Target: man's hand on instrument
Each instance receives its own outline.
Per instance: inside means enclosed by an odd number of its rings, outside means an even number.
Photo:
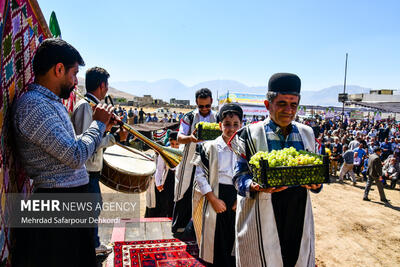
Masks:
[[[303,185],[301,186],[307,189],[314,190],[315,190],[320,188],[322,184],[313,184],[309,185]]]
[[[93,120],[97,120],[102,122],[108,126],[108,124],[113,123],[112,121],[111,123],[111,118],[113,114],[114,109],[115,109],[112,105],[102,104],[98,104],[95,109],[93,113]]]
[[[273,193],[282,191],[288,188],[287,186],[279,187],[278,188],[274,187],[267,188],[263,188],[258,184],[254,182],[252,182],[250,186],[250,191],[255,191],[269,193]]]

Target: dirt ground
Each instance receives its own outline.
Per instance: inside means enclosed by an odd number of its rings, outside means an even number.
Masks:
[[[372,201],[368,202],[362,200],[365,183],[359,182],[356,186],[352,186],[349,180],[346,184],[332,183],[324,186],[324,189],[318,194],[312,194],[312,199],[315,223],[316,241],[316,255],[318,267],[333,266],[400,266],[400,192],[398,184],[395,190],[385,189],[386,197],[390,200],[390,204],[384,205],[380,200],[377,187],[373,184],[369,197]]]
[[[316,255],[318,267],[343,266],[400,266],[400,194],[399,185],[393,190],[385,189],[386,197],[390,200],[390,204],[384,205],[380,200],[377,188],[373,186],[369,196],[372,201],[368,202],[362,200],[365,183],[360,181],[355,187],[348,181],[343,184],[336,183],[326,184],[320,194],[311,194],[314,214],[316,238]],[[140,215],[144,217],[146,196],[144,192],[140,196]],[[102,192],[116,192],[102,185]]]

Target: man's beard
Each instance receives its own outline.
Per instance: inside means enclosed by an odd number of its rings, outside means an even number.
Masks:
[[[63,99],[67,99],[69,98],[72,91],[74,90],[75,86],[71,87],[62,85],[60,95],[59,97]]]

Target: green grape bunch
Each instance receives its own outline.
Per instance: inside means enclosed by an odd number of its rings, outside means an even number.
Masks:
[[[201,125],[203,130],[216,130],[221,131],[221,130],[218,123],[202,122],[200,122],[196,124],[196,129],[200,128],[199,127],[199,125]]]
[[[201,125],[201,131],[198,131],[197,133],[197,137],[202,140],[213,140],[220,136],[222,132],[218,123],[202,122],[200,122],[196,124],[196,129],[199,130],[199,126]]]
[[[289,148],[285,148],[281,150],[273,150],[270,152],[260,151],[252,156],[249,163],[257,168],[260,168],[260,160],[263,159],[268,161],[269,167],[273,168],[275,167],[286,166],[290,167],[294,166],[311,165],[318,165],[323,163],[320,157],[310,155],[310,154],[298,152],[293,146]]]
[[[279,169],[272,169],[278,167],[285,167],[308,166],[323,165],[322,157],[318,155],[303,151],[298,151],[294,147],[286,148],[280,150],[273,150],[269,152],[264,151],[260,151],[253,155],[248,163],[251,165],[254,179],[257,183],[263,184],[263,177],[261,177],[261,160],[267,160],[269,166],[268,173],[269,179],[266,186],[291,185],[302,184],[307,184],[313,181],[323,182],[323,177],[320,172],[311,168],[307,169],[297,169],[293,168]]]

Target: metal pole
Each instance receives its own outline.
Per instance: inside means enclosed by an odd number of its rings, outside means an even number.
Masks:
[[[346,53],[345,67],[345,71],[344,82],[343,94],[345,94],[346,89],[346,85],[347,71],[347,67],[348,53]],[[344,103],[345,103],[343,100],[342,113],[342,123],[344,123]]]

